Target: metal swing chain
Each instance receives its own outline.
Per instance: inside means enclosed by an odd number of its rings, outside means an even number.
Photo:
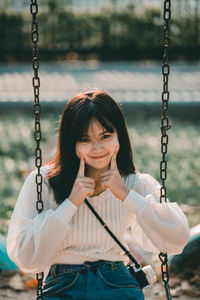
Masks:
[[[162,184],[160,191],[160,203],[167,202],[167,189],[165,185],[165,181],[167,178],[167,163],[166,158],[168,143],[168,136],[166,132],[171,128],[167,115],[169,97],[168,84],[168,78],[170,71],[170,67],[168,61],[168,52],[170,45],[169,21],[171,17],[171,0],[164,0],[164,7],[163,18],[165,23],[164,26],[162,43],[163,51],[163,62],[162,67],[163,81],[162,104],[161,132],[161,149],[162,159],[160,163],[160,176]],[[169,280],[168,267],[168,258],[167,253],[162,253],[162,251],[159,255],[161,262],[162,279],[164,283],[166,294],[167,299],[170,300],[172,299],[170,293],[169,285],[168,284]]]
[[[43,211],[42,190],[42,184],[43,180],[40,171],[42,164],[42,152],[40,147],[40,143],[42,136],[41,132],[40,117],[41,108],[40,106],[39,95],[40,79],[38,75],[39,63],[39,54],[37,45],[39,37],[37,19],[36,21],[36,16],[38,12],[38,7],[37,0],[31,0],[30,9],[31,15],[32,13],[32,18],[31,37],[33,45],[32,52],[32,63],[34,75],[32,81],[33,86],[34,90],[34,103],[33,107],[35,118],[35,132],[34,137],[36,142],[35,155],[35,166],[38,171],[35,178],[36,183],[37,195],[36,208],[39,214]],[[43,300],[42,293],[42,288],[44,276],[43,272],[36,274],[36,278],[38,282],[37,293],[37,300]]]

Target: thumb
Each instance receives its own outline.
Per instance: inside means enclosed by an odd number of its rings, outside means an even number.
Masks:
[[[118,169],[117,166],[117,160],[116,162],[117,153],[115,152],[112,157],[111,160],[110,168],[111,170],[115,170]]]
[[[81,176],[82,177],[83,176],[84,178],[85,174],[85,162],[83,156],[81,156],[80,159],[80,163],[78,172],[77,176]]]

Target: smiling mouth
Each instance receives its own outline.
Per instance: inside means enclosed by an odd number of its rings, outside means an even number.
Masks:
[[[105,153],[105,155],[93,157],[90,158],[94,159],[100,159],[105,157],[106,155]]]

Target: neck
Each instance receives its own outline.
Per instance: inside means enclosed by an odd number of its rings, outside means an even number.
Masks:
[[[96,179],[95,180],[95,186],[99,186],[100,184],[100,173],[104,171],[108,170],[108,167],[107,167],[103,169],[95,169],[87,166],[86,171],[86,176],[92,178]]]

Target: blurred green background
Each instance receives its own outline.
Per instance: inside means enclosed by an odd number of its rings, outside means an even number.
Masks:
[[[0,189],[1,193],[0,212],[0,218],[2,221],[1,233],[6,233],[7,229],[7,221],[11,215],[14,206],[21,187],[26,177],[34,168],[34,149],[35,147],[33,133],[33,118],[29,115],[24,115],[17,118],[10,115],[1,117],[0,126],[0,153],[1,157],[0,166]],[[193,123],[176,120],[171,120],[172,129],[169,132],[169,148],[167,157],[168,163],[168,175],[167,184],[168,196],[171,201],[176,201],[180,204],[184,203],[193,206],[199,206],[199,198],[200,182],[199,178],[200,160],[199,152],[200,148],[200,122]],[[133,148],[134,160],[138,171],[151,174],[159,180],[159,163],[161,159],[160,148],[160,120],[157,118],[141,118],[133,120],[127,118],[129,132]],[[57,114],[48,114],[43,117],[41,122],[43,135],[43,141],[41,145],[43,153],[43,162],[47,161],[54,152],[56,141],[56,133],[58,125],[58,118]],[[200,220],[199,214],[194,219],[192,215],[189,219],[191,226],[196,225]]]
[[[42,60],[64,60],[73,58],[78,59],[125,60],[152,59],[157,60],[161,59],[160,46],[161,42],[161,33],[163,25],[162,14],[163,1],[157,0],[105,0],[43,0],[39,2],[39,14],[38,18],[40,26],[40,56]],[[0,56],[0,61],[26,61],[30,59],[30,49],[31,45],[30,34],[30,26],[29,1],[17,0],[1,0],[0,9],[0,35],[1,39]],[[173,46],[170,53],[171,59],[181,59],[194,60],[199,59],[200,51],[200,29],[199,22],[200,0],[172,0],[171,38]]]

